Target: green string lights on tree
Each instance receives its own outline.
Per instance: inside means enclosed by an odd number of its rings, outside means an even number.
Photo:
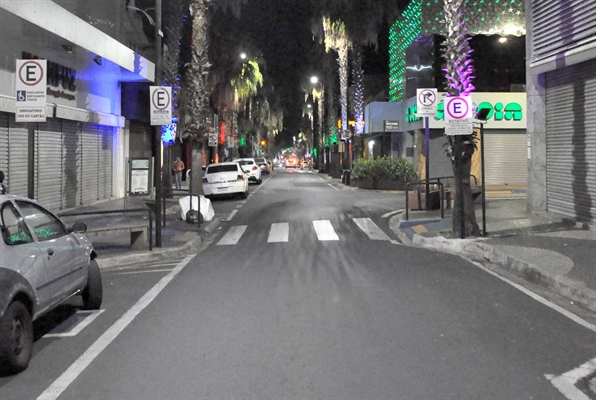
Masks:
[[[406,49],[421,35],[446,35],[445,30],[444,0],[412,0],[401,16],[391,27],[389,34],[389,93],[390,101],[405,101],[405,95]],[[464,0],[465,18],[469,34],[498,35],[513,35],[518,36],[525,35],[525,13],[524,2],[520,0]]]

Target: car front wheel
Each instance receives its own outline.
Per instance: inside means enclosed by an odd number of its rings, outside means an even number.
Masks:
[[[32,355],[33,339],[33,329],[31,316],[24,304],[19,301],[14,301],[8,308],[0,323],[0,372],[2,375],[21,372],[27,368]]]
[[[89,264],[88,271],[88,278],[87,285],[83,291],[82,295],[83,303],[84,308],[88,310],[95,309],[99,309],[102,303],[103,295],[102,281],[99,266],[95,260],[91,260]]]

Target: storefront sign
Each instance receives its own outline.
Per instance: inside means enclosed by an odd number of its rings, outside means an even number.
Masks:
[[[384,132],[399,132],[399,121],[394,121],[384,120]]]
[[[477,113],[482,109],[488,109],[487,118],[485,128],[491,129],[526,129],[526,117],[525,113],[526,93],[494,93],[480,92],[478,93],[472,93],[473,105],[473,110]],[[431,128],[436,129],[441,129],[444,127],[445,111],[444,103],[442,101],[438,103],[436,112],[430,119]],[[411,124],[421,120],[417,113],[417,106],[416,99],[412,98],[408,101],[408,107],[405,111],[405,118],[406,124]],[[443,94],[439,93],[439,99]]]

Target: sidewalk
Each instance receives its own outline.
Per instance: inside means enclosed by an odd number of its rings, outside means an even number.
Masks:
[[[390,227],[404,243],[459,255],[472,260],[496,265],[531,283],[539,285],[567,299],[572,303],[592,312],[596,312],[596,228],[574,223],[567,219],[544,213],[531,213],[527,211],[527,203],[524,190],[517,188],[508,191],[501,188],[487,188],[486,211],[485,221],[487,235],[483,237],[460,239],[451,238],[452,223],[452,209],[445,210],[444,218],[440,219],[440,210],[418,211],[409,211],[409,220],[405,221],[405,212],[393,217],[390,222]],[[482,206],[479,198],[475,205],[477,223],[482,231]]]
[[[174,197],[163,199],[166,211],[165,220],[165,227],[162,220],[161,235],[161,247],[155,247],[156,237],[156,221],[152,214],[152,250],[131,250],[130,245],[130,234],[126,233],[113,235],[106,238],[94,239],[93,243],[98,256],[97,260],[100,268],[105,269],[140,263],[150,263],[181,258],[199,252],[201,245],[220,222],[215,218],[211,221],[205,221],[199,225],[189,223],[181,219],[180,207],[178,202],[181,197],[189,195],[183,186],[183,191],[174,191]],[[150,196],[133,196],[126,199],[119,199],[101,202],[88,206],[78,207],[74,210],[68,210],[61,213],[98,212],[92,215],[60,216],[68,225],[76,221],[84,222],[89,230],[98,227],[116,226],[134,224],[149,224],[149,212],[132,212],[123,210],[144,209],[150,210],[144,201]],[[106,214],[98,214],[111,210],[118,212]]]

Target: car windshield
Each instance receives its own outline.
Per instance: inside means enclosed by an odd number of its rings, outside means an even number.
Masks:
[[[241,160],[237,162],[241,165],[249,165],[253,164],[253,161],[251,160]]]
[[[264,163],[267,161],[263,158],[257,158],[256,160],[255,158],[255,162],[260,163]]]
[[[238,171],[238,169],[236,165],[232,164],[227,164],[229,165],[217,165],[209,166],[206,173],[209,174],[209,173],[230,172],[234,172]]]

